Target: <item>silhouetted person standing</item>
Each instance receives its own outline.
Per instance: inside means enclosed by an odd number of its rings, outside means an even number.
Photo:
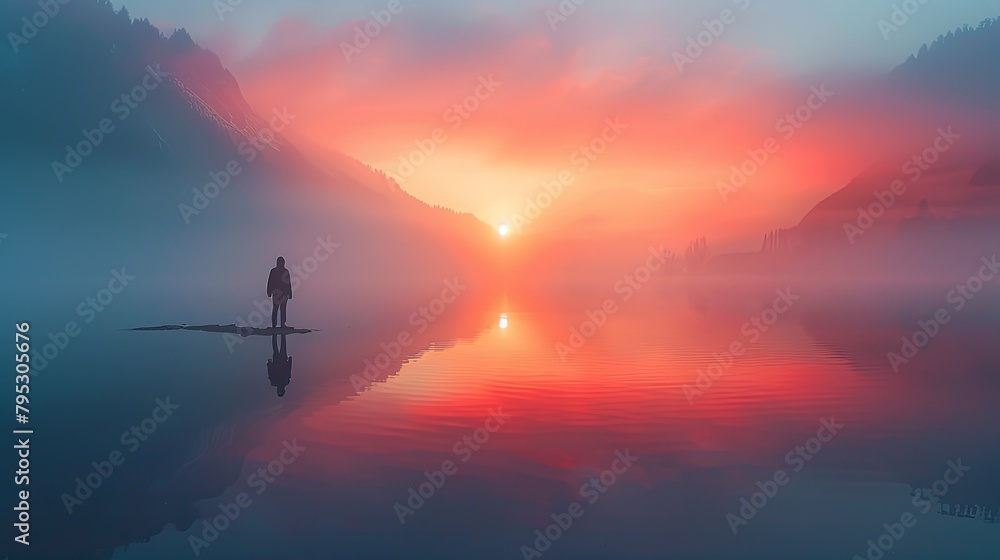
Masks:
[[[281,335],[280,351],[277,342],[277,335],[272,335],[272,358],[268,360],[267,364],[268,376],[271,385],[277,388],[277,397],[283,397],[285,393],[285,387],[290,383],[292,364],[292,358],[287,355],[286,339],[286,335]]]
[[[288,300],[292,299],[292,290],[289,270],[285,268],[285,261],[283,257],[278,257],[276,263],[276,267],[272,268],[269,275],[267,285],[267,296],[272,298],[272,327],[276,327],[279,308],[281,313],[281,326],[286,327],[286,310]]]

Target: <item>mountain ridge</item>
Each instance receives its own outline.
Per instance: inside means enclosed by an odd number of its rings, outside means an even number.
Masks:
[[[168,254],[173,239],[195,227],[209,242],[192,257],[219,276],[240,270],[224,271],[209,252],[211,245],[239,238],[248,246],[279,248],[268,224],[284,224],[289,233],[306,229],[354,241],[342,256],[357,277],[375,276],[386,281],[413,281],[427,290],[451,273],[486,280],[491,276],[495,233],[473,217],[431,207],[396,189],[372,187],[385,180],[374,169],[337,163],[319,168],[281,132],[299,117],[291,107],[274,107],[271,114],[258,114],[245,99],[237,80],[214,52],[201,48],[184,28],[165,36],[146,19],[132,19],[125,8],[116,11],[109,0],[77,0],[64,6],[20,48],[0,52],[0,71],[7,77],[0,85],[0,161],[16,186],[0,215],[11,230],[32,231],[31,215],[41,216],[48,225],[68,230],[92,228],[132,232]],[[0,26],[16,30],[39,6],[29,0],[11,0],[0,7]],[[110,237],[105,252],[135,252],[126,239]],[[344,279],[341,288],[374,290],[376,286]],[[38,274],[58,279],[58,271],[46,268]],[[155,272],[166,265],[150,260],[147,265]]]

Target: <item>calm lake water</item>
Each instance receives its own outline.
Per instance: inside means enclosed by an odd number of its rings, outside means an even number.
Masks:
[[[805,290],[778,284],[735,293],[651,286],[630,300],[599,292],[571,305],[508,298],[489,304],[446,308],[422,331],[408,308],[384,322],[312,317],[320,331],[286,337],[292,375],[278,398],[282,374],[273,369],[285,357],[266,335],[225,341],[220,333],[116,331],[135,319],[100,317],[35,379],[35,557],[143,559],[412,558],[457,559],[838,558],[995,558],[1000,538],[1000,484],[996,483],[1000,370],[998,314],[986,305],[960,310],[913,358],[894,371],[886,357],[945,303],[944,295],[889,303],[881,290],[868,297]],[[604,319],[595,311],[614,298],[618,311]],[[107,477],[99,472],[115,451],[120,462]],[[398,359],[380,359],[404,335]],[[371,382],[363,377],[367,359],[379,370]],[[60,322],[36,322],[38,336]],[[919,489],[945,494],[927,500]],[[90,477],[97,489],[77,488]]]

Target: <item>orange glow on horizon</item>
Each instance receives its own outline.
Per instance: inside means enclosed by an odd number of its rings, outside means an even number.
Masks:
[[[475,214],[483,223],[512,223],[535,205],[544,206],[533,227],[557,232],[566,224],[596,223],[600,236],[609,231],[649,230],[661,237],[707,237],[754,247],[764,232],[793,225],[811,208],[881,158],[888,157],[937,128],[939,110],[911,101],[900,91],[849,91],[852,86],[830,83],[834,96],[805,121],[789,127],[788,117],[808,102],[816,84],[790,75],[768,51],[722,46],[682,75],[670,59],[606,54],[628,52],[626,39],[610,39],[598,49],[587,43],[557,44],[543,31],[517,29],[512,22],[495,22],[505,39],[504,49],[476,44],[446,60],[418,59],[414,39],[403,25],[378,38],[357,62],[345,63],[335,33],[286,19],[234,68],[248,99],[264,115],[276,107],[290,107],[298,116],[285,133],[295,142],[321,151],[346,153],[395,177],[407,192],[428,203]],[[779,148],[755,169],[734,195],[724,200],[718,189],[771,138]],[[601,139],[607,122],[619,121],[625,128],[612,143]],[[625,197],[610,203],[604,192],[631,192],[647,201]],[[486,92],[479,86],[488,78],[500,84]],[[586,150],[596,145],[602,148],[596,156]],[[329,69],[317,76],[316,67]]]

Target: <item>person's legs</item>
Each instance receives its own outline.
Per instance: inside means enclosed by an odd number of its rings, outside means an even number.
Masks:
[[[271,318],[272,328],[277,326],[277,321],[279,302],[279,298],[276,296],[272,296],[272,314]]]
[[[281,326],[284,327],[286,326],[286,320],[287,298],[283,298],[283,300],[280,305],[281,319]]]

